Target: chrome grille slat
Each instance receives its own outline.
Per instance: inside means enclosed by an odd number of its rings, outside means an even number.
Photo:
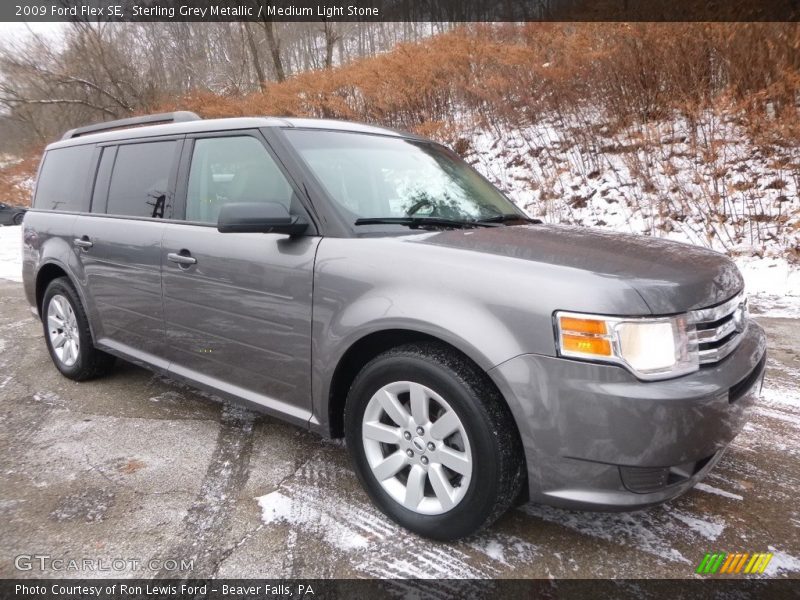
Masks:
[[[733,313],[736,308],[744,301],[744,293],[741,292],[727,301],[717,306],[709,308],[695,310],[690,313],[696,323],[703,323],[714,322]]]
[[[725,321],[719,326],[715,328],[699,330],[697,332],[698,343],[709,343],[718,341],[723,339],[736,330],[735,323],[732,318]]]
[[[709,364],[718,362],[730,354],[738,345],[741,340],[741,335],[738,335],[717,348],[707,349],[699,351],[699,360],[700,364]]]
[[[697,328],[696,334],[699,352],[699,361],[701,365],[714,364],[729,355],[739,344],[746,326],[745,297],[743,292],[717,306],[693,311],[689,313],[689,319]]]

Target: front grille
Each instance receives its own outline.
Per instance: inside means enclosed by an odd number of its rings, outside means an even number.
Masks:
[[[689,315],[690,320],[696,328],[700,364],[705,365],[717,363],[733,352],[740,342],[747,323],[746,297],[741,293],[722,304],[714,307],[692,311]]]

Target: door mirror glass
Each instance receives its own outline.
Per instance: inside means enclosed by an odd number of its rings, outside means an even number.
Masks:
[[[220,207],[217,229],[223,233],[281,233],[291,235],[297,235],[303,233],[309,225],[301,216],[291,215],[283,204],[276,202],[240,202],[238,203],[227,203]]]

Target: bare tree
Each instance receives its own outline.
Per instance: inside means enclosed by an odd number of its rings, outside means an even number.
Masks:
[[[261,91],[264,91],[266,86],[266,79],[263,68],[262,68],[257,45],[252,31],[248,22],[244,21],[241,25],[246,37],[251,58]]]
[[[263,25],[269,49],[271,54],[276,77],[277,81],[281,82],[286,79],[285,73],[281,57],[280,41],[275,34],[273,21],[270,19],[263,20]]]
[[[341,34],[337,29],[334,23],[328,20],[324,20],[322,29],[324,37],[325,47],[325,68],[328,69],[332,68],[333,64],[333,53],[336,43],[341,40]]]
[[[290,74],[310,69],[330,69],[356,59],[389,49],[398,42],[435,33],[434,27],[416,23],[345,23],[331,22],[277,23],[267,19],[256,23],[100,23],[74,22],[67,27],[63,39],[56,40],[31,32],[26,38],[0,40],[0,115],[10,122],[19,124],[31,143],[51,139],[65,129],[90,122],[118,118],[152,110],[194,91],[207,90],[217,94],[243,94],[265,90],[270,81],[284,82]]]

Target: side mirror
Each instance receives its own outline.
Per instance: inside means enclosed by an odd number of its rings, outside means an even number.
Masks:
[[[254,203],[248,202],[246,203],[231,203],[223,205],[220,210],[217,227],[218,231],[224,233],[279,233],[291,235],[297,235],[303,233],[309,225],[302,217],[290,215],[286,207],[280,203],[272,202],[260,202]]]

